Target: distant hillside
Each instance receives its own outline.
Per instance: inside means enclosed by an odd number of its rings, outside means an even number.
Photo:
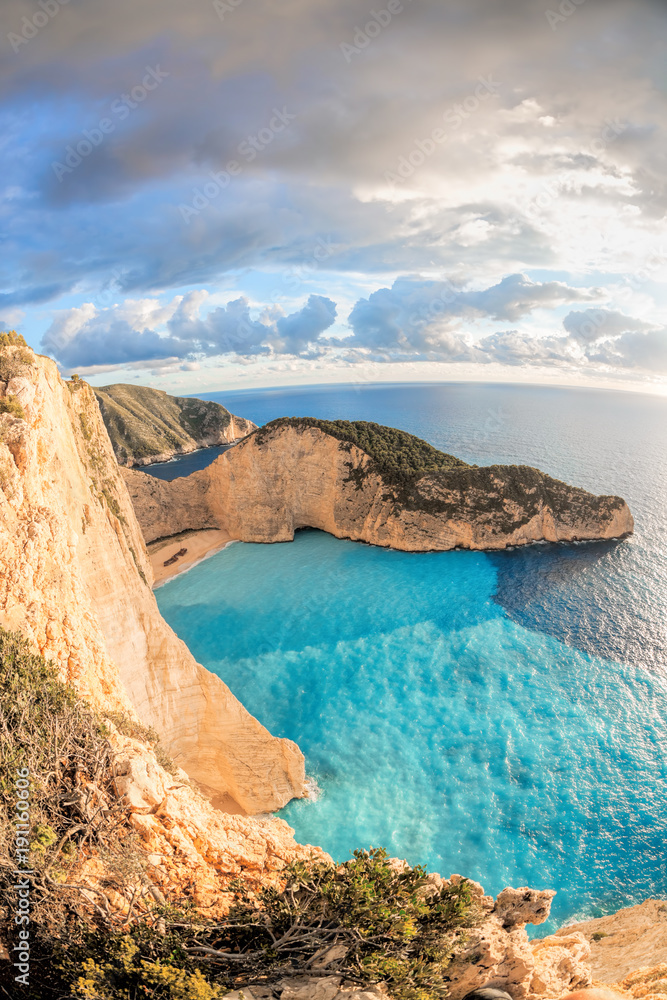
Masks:
[[[220,404],[197,399],[172,396],[161,390],[125,384],[115,384],[94,390],[118,463],[124,466],[144,465],[167,460],[179,454],[184,454],[200,448],[230,443],[243,437],[255,429],[255,424],[232,414]]]

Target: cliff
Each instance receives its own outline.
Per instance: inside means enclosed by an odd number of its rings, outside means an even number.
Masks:
[[[154,900],[181,903],[184,899],[215,920],[227,911],[238,875],[254,891],[266,886],[280,893],[286,864],[316,859],[332,870],[321,850],[296,845],[290,827],[276,818],[233,815],[217,810],[188,779],[189,774],[228,804],[231,798],[250,812],[273,809],[304,790],[303,759],[294,743],[275,739],[245,711],[222,683],[199,666],[159,615],[150,587],[151,573],[140,531],[93,394],[85,382],[62,382],[52,361],[30,355],[0,386],[0,626],[21,632],[99,712],[121,711],[155,725],[182,769],[160,763],[152,743],[108,725],[112,770],[102,788],[71,758],[61,761],[63,742],[47,739],[54,774],[66,763],[77,795],[59,799],[52,813],[84,843],[100,815],[112,822],[120,807],[145,852],[144,888]],[[531,470],[480,470],[400,440],[398,465],[383,458],[384,433],[360,431],[355,443],[315,426],[283,422],[242,442],[202,473],[175,483],[181,507],[160,508],[160,530],[172,533],[174,519],[244,525],[262,541],[285,540],[306,523],[339,534],[402,547],[449,547],[465,521],[476,548],[491,539],[497,547],[511,537],[526,541],[546,525],[560,537],[599,537],[631,530],[632,521],[622,500],[592,497]],[[597,936],[572,927],[544,941],[528,942],[524,927],[547,918],[553,892],[506,888],[495,901],[469,883],[481,916],[458,937],[448,975],[451,1000],[478,986],[500,986],[520,1000],[554,997],[591,981],[586,959]],[[124,930],[129,924],[137,898],[109,886],[109,861],[89,846],[73,860],[73,881],[62,887],[88,899],[89,912]],[[272,996],[331,1000],[344,985],[344,958],[331,947],[318,961],[318,979],[278,982]],[[143,494],[148,511],[169,501],[168,485],[149,480],[155,492]],[[648,995],[641,983],[657,981],[657,972],[623,980],[631,996]],[[458,886],[461,878],[426,877],[434,893]],[[351,1000],[384,995],[374,987],[365,991],[339,993]],[[443,529],[436,524],[445,501],[455,510]],[[58,855],[66,839],[54,838],[41,851]],[[143,484],[151,478],[127,470],[128,481]],[[38,802],[51,783],[37,782]],[[139,913],[151,913],[144,893]],[[0,944],[0,957],[10,962],[8,949]],[[95,746],[90,759],[99,764]]]
[[[591,946],[590,967],[594,978],[607,983],[615,983],[629,976],[640,966],[654,966],[662,963],[667,966],[667,904],[664,900],[649,899],[638,905],[625,908],[607,916],[571,925],[560,930],[551,939],[555,941],[572,933],[581,933]],[[663,972],[663,979],[667,978],[667,967]]]
[[[118,463],[125,466],[144,465],[168,460],[176,455],[184,454],[200,448],[231,443],[243,437],[256,428],[251,421],[233,415],[218,403],[196,399],[172,396],[161,390],[125,384],[115,384],[94,390]]]
[[[561,482],[529,466],[471,467],[402,432],[361,423],[296,420],[278,420],[254,432],[204,470],[171,482],[159,482],[139,472],[123,471],[146,542],[190,529],[216,527],[226,530],[231,538],[251,542],[291,541],[297,528],[318,528],[335,536],[403,550],[498,549],[540,541],[567,541],[618,538],[633,532],[633,520],[626,503],[619,497],[594,495]]]
[[[156,729],[178,763],[219,802],[233,802],[252,815],[273,810],[305,792],[304,757],[292,741],[276,739],[248,713],[220,680],[200,666],[159,614],[151,588],[151,572],[141,533],[92,390],[83,381],[63,383],[52,360],[30,355],[31,363],[22,366],[21,373],[0,384],[0,547],[0,626],[22,632],[42,654],[54,660],[63,676],[97,707],[129,710]]]

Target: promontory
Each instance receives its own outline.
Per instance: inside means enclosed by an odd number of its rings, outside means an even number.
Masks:
[[[327,421],[308,418],[280,418],[257,430],[218,457],[208,468],[166,483],[130,469],[123,472],[146,543],[190,530],[213,528],[224,529],[231,538],[249,542],[291,541],[299,528],[318,528],[335,536],[408,551],[463,549],[493,550],[543,541],[560,542],[621,538],[633,532],[633,518],[625,501],[618,496],[599,496],[560,481],[530,466],[496,465],[485,467],[470,465],[405,432],[362,421]]]
[[[119,383],[94,390],[101,413],[118,463],[124,466],[140,466],[166,461],[178,455],[189,453],[200,448],[231,444],[255,429],[255,424],[243,418],[235,416],[219,403],[192,398],[172,396],[161,390]]]

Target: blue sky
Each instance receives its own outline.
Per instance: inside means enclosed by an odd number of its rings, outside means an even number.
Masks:
[[[0,328],[17,328],[33,345],[94,382],[135,381],[177,391],[328,381],[460,378],[594,384],[663,391],[667,365],[667,243],[665,6],[648,0],[386,0],[373,5],[329,0],[205,0],[193,6],[177,0],[41,0],[4,0],[1,16],[2,158]]]

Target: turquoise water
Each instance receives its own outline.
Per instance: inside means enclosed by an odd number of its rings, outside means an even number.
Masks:
[[[447,875],[455,871],[474,878],[495,894],[508,884],[555,888],[558,892],[545,932],[573,917],[602,913],[652,895],[667,895],[667,868],[663,847],[667,830],[667,673],[664,668],[664,521],[660,505],[665,471],[660,462],[660,423],[648,434],[657,410],[642,397],[621,398],[616,439],[608,446],[610,427],[596,429],[596,394],[564,393],[576,406],[589,405],[589,421],[573,438],[569,410],[561,414],[567,440],[560,440],[549,407],[535,410],[535,395],[506,394],[522,419],[505,417],[503,447],[512,453],[530,417],[529,446],[543,451],[540,466],[558,474],[545,449],[550,439],[554,456],[575,467],[570,479],[583,485],[581,471],[629,498],[639,526],[631,542],[581,546],[544,546],[492,556],[481,553],[401,553],[334,539],[315,530],[298,533],[294,543],[266,546],[237,543],[156,591],[162,612],[200,661],[220,676],[272,733],[296,740],[306,755],[307,769],[320,790],[315,802],[293,802],[281,812],[301,841],[318,844],[342,861],[358,846],[383,845],[394,854]],[[462,430],[474,444],[473,412],[446,433],[461,438],[453,451],[466,457]],[[415,404],[412,423],[403,413],[401,424],[413,432],[423,415]],[[476,454],[494,446],[480,434]],[[236,403],[236,413],[259,417]],[[394,389],[408,412],[405,395]]]

